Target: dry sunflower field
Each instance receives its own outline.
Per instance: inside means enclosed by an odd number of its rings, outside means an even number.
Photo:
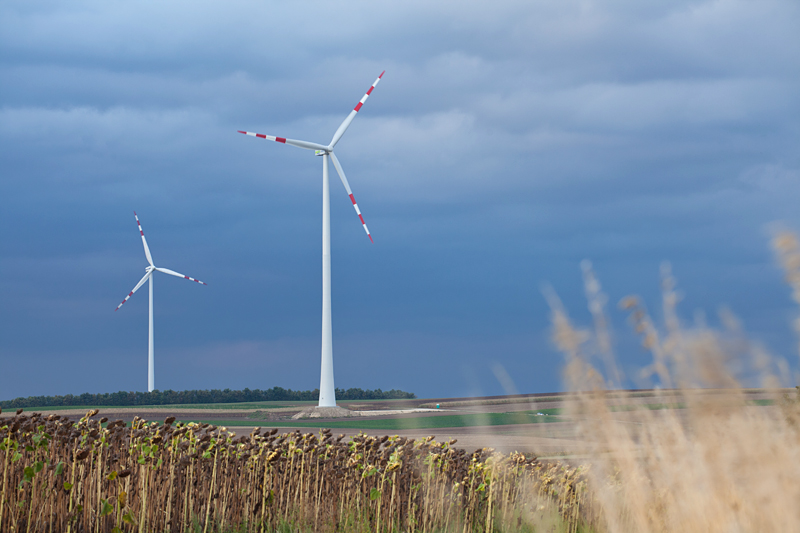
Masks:
[[[58,416],[16,413],[1,429],[2,495],[0,502],[0,531],[36,532],[183,531],[449,531],[518,530],[534,523],[552,523],[564,531],[577,531],[585,520],[584,512],[588,507],[586,486],[581,470],[557,463],[546,464],[520,454],[500,455],[484,448],[470,454],[452,446],[454,442],[436,442],[433,437],[418,440],[360,435],[346,441],[325,429],[317,435],[297,432],[278,435],[275,430],[238,437],[222,428],[203,424],[176,424],[169,418],[162,424],[136,419],[130,427],[100,417],[95,409],[76,423]]]

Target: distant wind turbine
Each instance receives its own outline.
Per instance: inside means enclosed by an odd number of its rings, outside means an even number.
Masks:
[[[148,347],[148,391],[151,392],[155,389],[154,382],[154,359],[153,302],[153,273],[156,271],[182,278],[204,285],[208,285],[206,283],[166,268],[155,267],[149,248],[136,212],[134,210],[134,215],[140,232],[144,248],[145,255],[149,264],[146,268],[146,273],[133,289],[117,307],[115,311],[119,309],[145,282],[149,280],[149,324]]]
[[[355,107],[337,129],[331,141],[327,146],[310,142],[239,130],[239,133],[315,151],[315,155],[322,156],[323,166],[323,196],[322,217],[323,227],[322,254],[323,258],[322,279],[323,283],[321,369],[319,407],[336,407],[334,383],[332,346],[331,297],[330,215],[328,156],[331,159],[367,235],[372,243],[372,238],[354,197],[344,172],[333,150],[359,111],[383,76],[384,70]]]

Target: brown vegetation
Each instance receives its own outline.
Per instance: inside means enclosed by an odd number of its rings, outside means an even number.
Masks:
[[[576,530],[587,502],[582,472],[557,463],[544,464],[521,454],[500,455],[484,448],[471,454],[453,447],[454,442],[438,443],[431,437],[415,441],[397,437],[353,437],[348,443],[326,430],[317,435],[296,433],[277,435],[275,431],[236,438],[224,428],[197,424],[176,425],[168,418],[163,425],[136,419],[131,428],[112,421],[104,428],[93,410],[76,424],[61,417],[17,414],[1,430],[3,471],[0,530],[96,532],[117,530],[142,532],[202,530],[271,531],[276,529],[346,531],[474,531],[497,527],[506,530],[544,521],[557,523],[566,530]]]

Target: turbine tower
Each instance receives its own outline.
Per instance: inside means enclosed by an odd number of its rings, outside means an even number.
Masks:
[[[332,161],[367,235],[372,243],[372,238],[354,197],[344,172],[333,150],[386,71],[383,71],[338,128],[328,146],[315,143],[239,130],[239,133],[315,151],[315,155],[322,157],[323,194],[322,217],[322,284],[323,288],[322,301],[322,322],[321,367],[319,407],[336,407],[333,367],[331,308],[331,264],[330,241],[330,204],[328,158]]]
[[[139,229],[143,244],[146,258],[149,264],[146,268],[146,272],[144,276],[136,285],[133,289],[115,309],[116,312],[145,282],[149,280],[149,323],[148,346],[148,392],[152,392],[155,388],[154,381],[154,344],[153,311],[153,273],[157,271],[167,274],[186,279],[203,285],[207,285],[206,283],[166,268],[155,267],[149,248],[136,212],[134,210],[134,215]]]

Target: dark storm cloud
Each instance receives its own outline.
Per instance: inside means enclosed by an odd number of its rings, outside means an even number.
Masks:
[[[3,3],[0,10],[0,146],[3,239],[0,365],[15,375],[39,377],[4,381],[0,396],[143,388],[147,293],[136,294],[122,311],[110,311],[140,278],[145,262],[131,212],[138,210],[157,262],[209,282],[208,288],[156,279],[157,385],[162,388],[316,387],[319,313],[319,160],[302,151],[237,135],[241,128],[324,143],[379,72],[388,73],[336,149],[377,243],[369,246],[338,183],[332,184],[334,325],[337,385],[411,389],[424,396],[502,391],[489,369],[503,366],[523,392],[559,389],[559,360],[547,342],[547,311],[539,291],[542,281],[550,281],[579,320],[586,318],[578,261],[590,257],[613,301],[628,292],[642,292],[657,308],[658,264],[669,258],[686,292],[686,314],[726,303],[776,352],[791,349],[787,323],[793,311],[766,244],[772,220],[798,228],[800,109],[800,7],[792,1],[526,2],[282,3],[263,2]],[[621,342],[623,365],[645,364],[644,355]],[[100,369],[109,370],[115,378],[98,380]]]

